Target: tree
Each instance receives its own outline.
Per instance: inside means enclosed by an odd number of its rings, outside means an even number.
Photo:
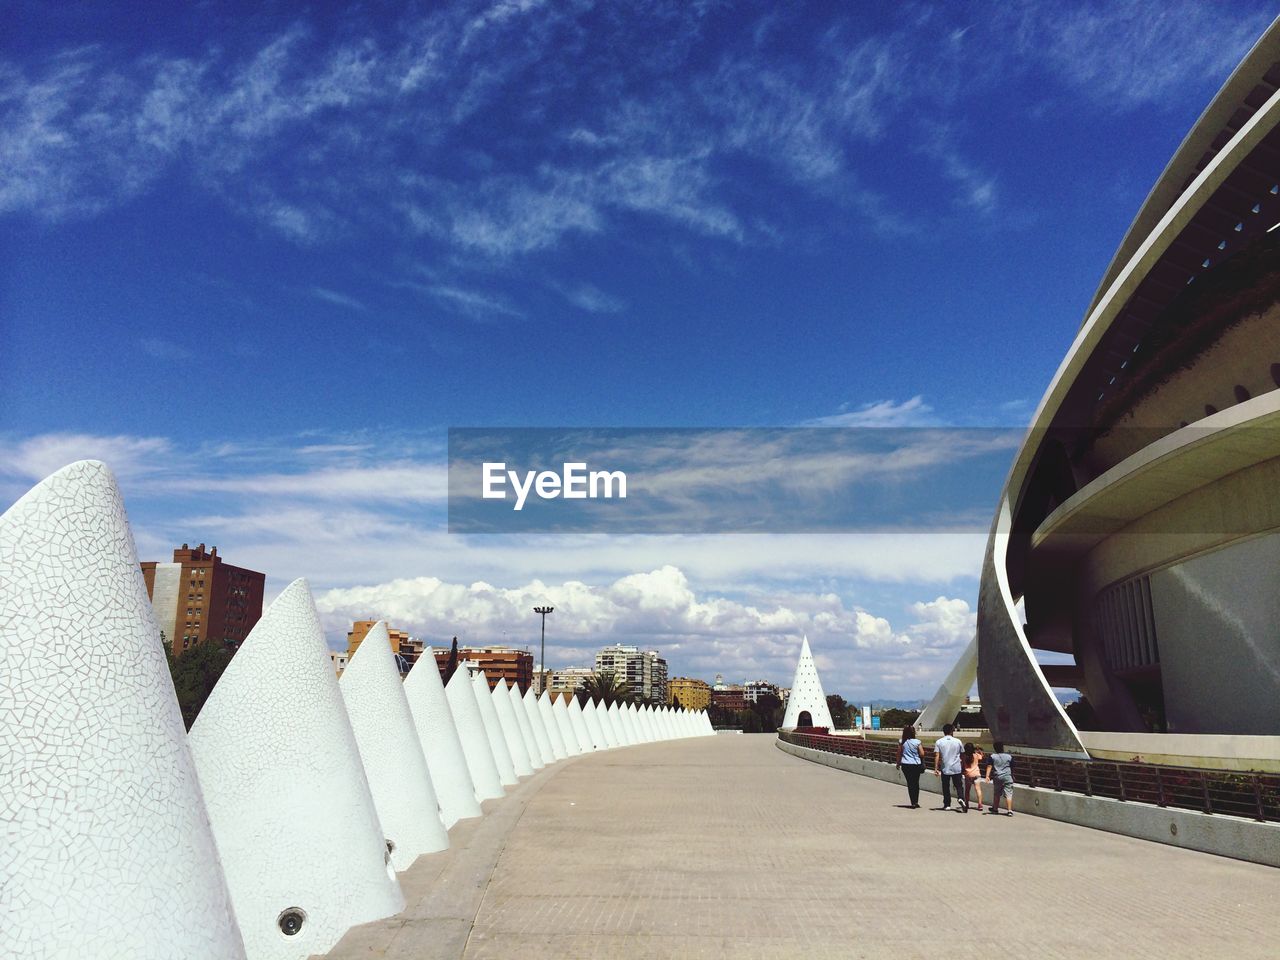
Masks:
[[[606,707],[611,706],[615,702],[622,704],[631,702],[632,698],[630,691],[624,682],[618,678],[610,670],[592,674],[583,683],[579,691],[580,702],[585,697],[595,701],[603,702]]]
[[[901,728],[908,725],[914,725],[920,711],[907,710],[896,708],[889,708],[880,710],[881,728],[885,730]]]
[[[165,644],[173,683],[186,728],[189,730],[220,677],[233,658],[235,650],[225,643],[212,640],[206,640],[174,656],[170,647]]]
[[[828,708],[832,721],[833,729],[845,729],[851,726],[848,704],[841,695],[832,694],[826,697]]]
[[[446,666],[443,681],[447,684],[452,677],[456,670],[458,665],[458,640],[456,636],[452,640],[452,644]]]

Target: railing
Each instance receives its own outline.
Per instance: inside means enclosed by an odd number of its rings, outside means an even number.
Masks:
[[[1266,822],[1280,822],[1280,775],[1212,770],[1141,763],[1064,759],[1017,754],[1013,769],[1020,785],[1172,808],[1197,810],[1209,814],[1228,815]],[[897,743],[863,740],[859,738],[779,731],[780,739],[798,746],[890,764],[897,762]],[[928,768],[933,762],[933,748],[923,747],[924,761]]]

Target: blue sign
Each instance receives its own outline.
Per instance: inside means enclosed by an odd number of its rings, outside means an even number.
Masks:
[[[872,730],[879,730],[881,727],[881,717],[875,714],[872,718]]]

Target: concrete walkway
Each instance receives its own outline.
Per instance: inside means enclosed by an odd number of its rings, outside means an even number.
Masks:
[[[904,809],[905,789],[800,760],[776,749],[773,736],[721,736],[593,754],[554,765],[523,782],[503,800],[485,804],[487,816],[454,827],[451,850],[419,859],[401,878],[410,907],[402,917],[352,930],[330,957],[458,958],[723,958],[936,958],[1275,957],[1280,871],[1028,816],[996,817]]]

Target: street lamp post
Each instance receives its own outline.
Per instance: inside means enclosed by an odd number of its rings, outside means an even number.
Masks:
[[[546,667],[545,662],[545,621],[548,614],[553,613],[554,607],[547,605],[545,606],[535,606],[534,612],[541,615],[542,620],[541,635],[541,646],[539,672],[538,694],[541,695],[545,690]]]

